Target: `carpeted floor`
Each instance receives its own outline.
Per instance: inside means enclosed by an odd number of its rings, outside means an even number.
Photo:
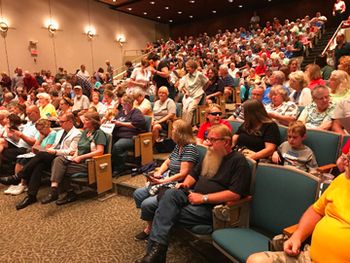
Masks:
[[[134,241],[134,235],[143,229],[143,224],[139,217],[139,211],[135,208],[132,198],[118,195],[102,202],[95,199],[84,199],[61,207],[54,204],[42,205],[39,202],[17,212],[14,205],[23,199],[25,195],[15,196],[8,196],[3,194],[5,187],[0,185],[0,216],[1,220],[0,237],[0,262],[112,262],[133,262],[144,254],[146,242],[140,241]],[[181,236],[175,236],[169,248],[167,262],[194,262],[223,262],[200,256],[187,244],[181,240]],[[48,189],[42,189],[38,196],[39,201],[46,193]]]

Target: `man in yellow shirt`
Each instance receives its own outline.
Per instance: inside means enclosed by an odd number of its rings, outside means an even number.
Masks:
[[[325,262],[330,263],[335,262],[337,263],[350,262],[350,168],[350,153],[348,151],[342,155],[340,162],[345,166],[345,172],[337,177],[317,201],[313,205],[309,207],[300,220],[297,230],[294,233],[284,244],[284,252],[263,252],[251,255],[248,259],[246,263],[258,263],[279,262],[283,263],[304,262]],[[312,233],[312,237],[310,251],[300,251],[302,242]]]

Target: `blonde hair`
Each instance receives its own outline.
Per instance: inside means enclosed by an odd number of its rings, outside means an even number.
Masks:
[[[207,114],[210,113],[213,108],[215,108],[219,109],[220,112],[222,112],[222,110],[221,106],[215,103],[213,103],[209,104],[210,105],[206,108],[206,112]]]
[[[277,94],[281,95],[284,101],[289,101],[289,99],[288,92],[281,86],[283,85],[276,85],[272,87],[270,91],[269,96],[271,98],[273,94]]]
[[[159,93],[160,91],[166,93],[168,96],[169,94],[169,92],[167,87],[165,86],[161,86],[158,90]]]
[[[299,121],[294,121],[289,124],[287,132],[290,133],[295,133],[301,135],[299,136],[304,136],[306,133],[306,127],[303,122],[298,120]]]
[[[196,142],[195,137],[194,137],[191,125],[190,125],[185,121],[181,119],[177,120],[173,123],[174,131],[172,136],[175,143],[179,145],[180,146],[184,146],[188,144],[195,144]]]
[[[39,119],[35,124],[36,129],[37,127],[38,126],[44,126],[42,127],[47,128],[51,126],[51,122],[47,119],[44,119],[43,118]]]
[[[335,92],[336,94],[341,95],[345,95],[348,91],[350,87],[350,77],[347,72],[346,72],[342,70],[334,70],[331,74],[330,78],[331,77],[334,77],[336,80],[337,86]]]
[[[293,72],[289,74],[289,78],[290,80],[292,79],[298,82],[301,88],[303,88],[307,86],[307,80],[305,75],[303,71],[298,70],[298,71]]]
[[[341,70],[343,70],[349,74],[350,74],[350,56],[343,56],[339,59],[339,63],[338,68]]]

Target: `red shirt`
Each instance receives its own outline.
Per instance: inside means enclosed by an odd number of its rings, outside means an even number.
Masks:
[[[350,145],[350,139],[348,139],[345,145],[342,150],[342,151],[344,154],[348,154],[349,153]]]
[[[327,83],[322,79],[321,78],[316,80],[311,80],[309,83],[308,88],[312,89],[311,90],[315,87],[321,85],[319,86],[323,86]]]
[[[209,121],[205,121],[200,127],[197,136],[200,140],[201,139],[205,140],[207,137],[208,130],[212,125]],[[230,130],[232,133],[232,128],[230,124],[227,120],[220,120],[219,124],[223,124],[227,126]]]

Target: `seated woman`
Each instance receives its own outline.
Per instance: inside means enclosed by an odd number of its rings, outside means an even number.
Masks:
[[[278,124],[284,125],[288,126],[290,122],[295,121],[298,115],[299,111],[298,106],[293,102],[289,101],[288,92],[280,85],[276,85],[271,88],[269,96],[272,102],[266,105],[266,110],[270,118],[274,119]]]
[[[305,106],[311,103],[312,101],[311,91],[307,86],[307,81],[304,72],[300,71],[296,71],[289,74],[289,84],[291,89],[293,89],[289,97],[290,101],[294,102],[298,105],[301,106]]]
[[[134,102],[134,108],[136,108],[140,110],[144,116],[153,116],[152,107],[151,102],[146,98],[145,97],[145,92],[140,88],[135,88],[133,92]]]
[[[210,104],[208,108],[206,110],[206,119],[207,121],[202,124],[201,125],[198,132],[196,142],[197,140],[197,144],[203,144],[207,137],[208,129],[213,125],[219,124],[223,124],[227,126],[230,130],[232,133],[232,128],[230,124],[227,120],[222,120],[222,108],[217,104]]]
[[[106,112],[107,108],[101,101],[100,103],[100,93],[98,91],[94,91],[96,92],[93,92],[91,96],[92,96],[92,99],[89,107],[94,106],[99,114],[103,116]]]
[[[112,156],[113,172],[113,176],[121,175],[126,169],[125,163],[128,151],[133,149],[134,145],[133,137],[141,133],[146,131],[146,123],[144,115],[142,114],[140,110],[133,107],[134,100],[133,97],[125,94],[122,98],[122,105],[123,109],[119,112],[115,119],[111,122],[115,124],[113,132],[113,143]]]
[[[154,104],[153,111],[152,134],[153,138],[153,142],[155,142],[159,140],[160,136],[160,131],[167,131],[168,129],[168,120],[173,120],[176,115],[176,105],[174,101],[170,98],[168,97],[169,93],[167,87],[163,86],[158,89],[158,96],[159,100],[157,100]]]
[[[335,109],[335,104],[330,100],[329,89],[324,86],[317,86],[311,91],[313,102],[305,107],[298,119],[304,123],[307,128],[326,130],[329,130],[332,126],[332,119],[333,113]]]
[[[77,151],[70,153],[70,156],[59,156],[53,160],[51,171],[51,188],[49,194],[42,200],[41,204],[46,204],[57,200],[56,205],[62,205],[76,200],[77,196],[69,184],[69,176],[76,173],[88,172],[88,169],[86,160],[96,156],[100,156],[105,153],[108,141],[107,136],[100,128],[100,118],[98,113],[94,112],[88,112],[84,114],[84,122],[83,131],[79,140],[78,143]],[[58,200],[59,195],[58,186],[62,183],[62,188],[68,192],[62,199]]]
[[[57,113],[55,108],[50,102],[51,99],[49,94],[45,93],[39,93],[37,96],[39,102],[38,104],[41,118],[57,118]]]
[[[39,139],[35,142],[32,148],[32,152],[25,154],[17,156],[16,164],[15,169],[15,175],[11,178],[22,178],[22,176],[18,174],[22,171],[23,167],[27,165],[35,156],[38,152],[44,151],[52,146],[55,141],[56,136],[56,132],[50,128],[51,122],[46,119],[39,119],[35,124],[35,128],[39,131],[40,135]],[[4,191],[5,194],[18,195],[24,192],[27,184],[26,180],[22,180],[18,185],[11,185],[8,189]]]
[[[255,160],[262,159],[266,159],[270,157],[273,153],[280,142],[280,135],[279,130],[277,125],[268,115],[265,109],[263,104],[258,100],[253,99],[246,101],[243,105],[245,119],[242,125],[238,129],[238,130],[233,136],[233,146],[244,153],[248,157]]]
[[[329,86],[331,90],[330,95],[332,101],[336,104],[341,101],[345,99],[350,98],[350,77],[347,72],[346,72],[342,70],[334,70],[331,74],[329,80]]]
[[[160,186],[166,184],[169,188],[175,186],[176,183],[184,180],[191,170],[199,162],[199,154],[196,147],[191,126],[182,120],[177,120],[174,122],[173,129],[172,138],[176,144],[175,148],[168,158],[163,163],[157,172],[156,171],[152,177],[149,177],[149,183],[145,187],[139,188],[133,194],[136,205],[137,208],[141,208],[141,219],[147,221],[147,227],[142,232],[135,236],[136,239],[142,240],[147,238],[151,230],[152,222],[152,218],[147,217],[149,214],[153,214],[156,209],[158,204],[157,195],[157,191],[155,191],[156,185]],[[169,185],[170,182],[172,186]]]
[[[308,88],[312,89],[311,90],[315,87],[319,85],[324,85],[326,84],[324,80],[322,78],[321,70],[319,66],[315,64],[310,64],[306,66],[305,72],[306,76],[309,81]]]
[[[63,116],[64,114],[71,113],[72,111],[73,102],[69,97],[63,96],[61,100],[60,101],[59,105],[58,116]]]

